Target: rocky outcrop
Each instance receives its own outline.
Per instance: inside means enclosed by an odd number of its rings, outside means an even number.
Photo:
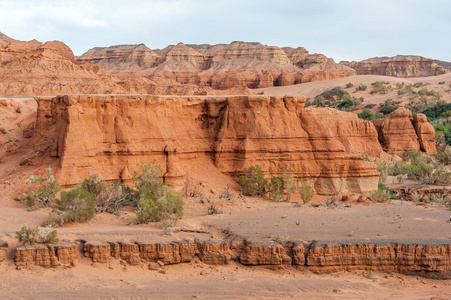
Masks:
[[[308,251],[306,264],[311,272],[324,273],[343,271],[349,271],[359,269],[365,269],[375,271],[384,271],[409,272],[413,273],[418,272],[431,272],[440,273],[448,279],[451,275],[451,245],[429,245],[407,244],[348,244],[344,245],[315,245]]]
[[[63,265],[73,266],[78,257],[78,250],[75,244],[69,244],[49,245],[23,246],[16,248],[15,261],[16,266],[29,266],[33,265],[45,267],[57,267]]]
[[[427,117],[423,114],[419,114],[413,119],[409,108],[400,107],[390,114],[387,118],[373,121],[378,133],[380,142],[384,150],[389,153],[397,154],[401,154],[405,151],[411,151],[420,150],[425,152],[428,154],[436,154],[435,137],[435,131],[432,125],[427,122]]]
[[[301,270],[307,268],[314,273],[326,273],[358,270],[389,271],[419,275],[424,275],[437,278],[451,278],[451,246],[450,242],[404,243],[383,242],[338,244],[330,243],[319,244],[315,243],[309,244],[288,242],[283,245],[279,244],[254,244],[244,240],[229,242],[214,241],[204,242],[174,242],[162,243],[140,242],[131,243],[115,242],[102,243],[96,242],[85,242],[84,247],[84,256],[96,263],[107,263],[114,259],[119,259],[131,265],[154,263],[158,262],[161,266],[173,264],[193,262],[196,257],[204,263],[215,265],[227,264],[232,261],[237,261],[244,265],[251,266],[293,266]],[[73,264],[77,253],[77,248],[73,245],[64,248],[60,246],[50,247],[45,246],[25,247],[18,247],[15,261],[17,266],[37,265],[45,267],[52,267],[62,264]]]
[[[0,240],[0,262],[2,262],[6,260],[8,249],[8,243],[2,240]]]
[[[79,61],[96,64],[121,77],[130,75],[143,76],[155,82],[162,84],[191,84],[211,87],[215,89],[227,89],[239,86],[245,86],[251,88],[257,88],[287,85],[311,81],[339,78],[356,74],[355,70],[348,67],[336,64],[333,60],[321,54],[310,54],[303,48],[294,49],[289,47],[281,48],[273,46],[266,46],[259,43],[233,42],[227,45],[223,44],[213,45],[185,45],[180,43],[175,46],[169,46],[162,50],[151,50],[143,45],[124,45],[105,48],[94,48],[79,57]],[[129,54],[138,52],[137,48],[141,49],[138,54],[134,55]],[[143,56],[147,62],[143,64]]]
[[[413,124],[417,135],[419,139],[420,146],[420,150],[425,152],[429,154],[434,154],[437,152],[435,138],[435,130],[433,126],[427,120],[427,116],[421,113],[417,113],[413,119]]]
[[[364,60],[360,62],[353,62],[349,63],[345,62],[340,63],[341,65],[348,66],[356,70],[358,75],[380,75],[398,77],[420,77],[440,75],[450,71],[435,63],[433,59],[430,59],[419,56],[409,56],[399,55],[394,57],[377,57]]]
[[[36,127],[38,140],[49,139],[50,155],[59,159],[58,179],[65,186],[73,185],[93,172],[97,172],[108,180],[117,180],[122,175],[138,171],[141,163],[156,163],[162,166],[165,181],[172,186],[182,183],[185,169],[193,158],[203,159],[214,163],[219,172],[236,177],[241,175],[245,167],[259,163],[268,176],[281,176],[284,170],[292,171],[296,178],[311,181],[318,194],[334,194],[339,190],[357,193],[368,192],[377,188],[378,175],[375,164],[361,160],[361,154],[382,150],[377,141],[377,133],[371,123],[360,119],[354,114],[331,109],[312,108],[304,109],[305,98],[258,96],[212,97],[169,97],[144,95],[126,96],[64,96],[52,98],[37,98],[38,108]],[[126,181],[131,178],[121,178]]]

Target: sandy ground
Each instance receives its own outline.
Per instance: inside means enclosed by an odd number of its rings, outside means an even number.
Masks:
[[[362,105],[362,107],[368,104],[378,104],[383,102],[388,99],[399,100],[408,102],[409,95],[406,94],[401,96],[397,95],[396,83],[414,84],[418,82],[422,82],[428,90],[434,89],[442,94],[442,99],[447,102],[451,102],[451,73],[442,75],[429,77],[405,78],[400,78],[387,76],[371,75],[358,75],[337,79],[305,83],[296,85],[258,89],[257,91],[264,91],[266,95],[281,96],[289,95],[292,96],[304,96],[311,99],[325,91],[333,88],[337,86],[350,93],[352,97],[362,97],[365,99]],[[387,94],[382,95],[378,94],[370,95],[371,83],[378,81],[387,81],[395,88]],[[360,84],[367,85],[367,90],[356,92],[355,89]],[[354,87],[348,88],[345,87],[347,83],[352,83]],[[437,83],[445,81],[445,84],[440,85]]]
[[[435,240],[447,243],[451,242],[451,212],[442,205],[417,206],[412,203],[396,201],[388,204],[376,204],[370,205],[341,203],[334,209],[323,206],[295,205],[301,201],[298,195],[294,196],[292,203],[278,202],[255,198],[240,198],[236,183],[215,171],[212,165],[199,161],[190,166],[189,179],[192,184],[199,182],[199,190],[206,198],[201,204],[200,198],[185,198],[185,215],[170,235],[160,224],[129,225],[133,211],[129,207],[120,217],[101,213],[88,223],[71,225],[58,229],[59,238],[74,241],[78,239],[111,241],[164,240],[224,239],[224,230],[254,242],[274,243],[278,241],[361,242],[379,242],[396,241],[429,243]],[[215,267],[205,265],[198,261],[166,267],[166,274],[148,270],[146,265],[138,266],[123,266],[115,259],[109,264],[92,264],[81,257],[76,267],[69,269],[48,269],[33,267],[17,271],[11,260],[0,264],[0,299],[55,299],[59,298],[78,299],[257,299],[394,299],[451,299],[451,280],[435,280],[392,273],[377,273],[374,279],[368,279],[365,271],[318,275],[290,268],[272,269],[261,267],[245,267],[237,263]],[[0,158],[8,157],[0,162],[0,238],[7,241],[11,247],[19,246],[13,234],[22,224],[40,225],[51,209],[28,212],[23,204],[15,200],[27,187],[24,181],[32,174],[42,173],[47,166],[54,164],[54,160],[44,160],[33,158],[32,163],[20,166],[20,162],[31,155],[23,132],[35,118],[36,105],[33,100],[22,98],[8,101],[8,108],[0,107],[0,125],[6,128],[7,134],[0,134]],[[303,94],[314,96],[326,89],[351,82],[355,85],[362,83],[369,85],[376,80],[412,83],[420,81],[435,84],[440,81],[446,81],[446,85],[439,88],[447,89],[451,80],[451,74],[441,76],[424,78],[404,79],[376,76],[356,76],[330,81],[315,82],[295,86],[265,89],[266,94],[289,95]],[[212,203],[223,213],[215,215],[207,215],[207,209]],[[229,198],[218,198],[228,185],[235,197]],[[376,96],[368,101],[385,101],[388,95]],[[311,204],[324,202],[325,197],[316,196]],[[184,230],[202,230],[206,233],[191,233]],[[20,106],[21,112],[15,111]]]

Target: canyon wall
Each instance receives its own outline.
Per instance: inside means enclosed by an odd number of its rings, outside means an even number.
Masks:
[[[377,189],[378,173],[374,164],[361,159],[361,154],[376,154],[382,151],[376,130],[370,122],[359,119],[355,114],[332,109],[314,108],[304,109],[305,97],[242,96],[190,97],[135,95],[74,95],[37,98],[38,108],[35,134],[49,140],[51,156],[58,158],[59,162],[57,177],[64,186],[74,185],[94,171],[108,180],[130,180],[133,172],[138,171],[141,163],[156,163],[162,166],[165,182],[174,187],[181,187],[191,160],[198,159],[213,162],[218,172],[235,177],[241,175],[244,168],[256,164],[261,165],[267,176],[281,176],[283,171],[292,171],[296,178],[310,181],[318,194],[333,194],[340,190],[353,193],[368,192]]]
[[[356,74],[355,70],[345,66],[336,64],[333,60],[321,54],[310,54],[303,48],[294,49],[289,47],[281,48],[274,46],[268,46],[257,43],[233,42],[227,45],[223,44],[213,45],[185,45],[181,43],[174,46],[169,46],[162,50],[151,50],[143,44],[137,45],[124,45],[101,48],[93,48],[77,59],[82,62],[87,62],[98,65],[110,72],[121,77],[136,76],[142,76],[161,84],[191,84],[211,87],[215,89],[226,89],[238,86],[246,86],[250,88],[262,88],[275,86],[290,85],[305,82],[339,78]]]
[[[358,75],[380,75],[398,77],[421,77],[441,75],[450,71],[438,64],[432,59],[426,58],[419,56],[413,56],[399,55],[394,57],[377,57],[368,59],[358,62],[354,61],[350,63],[346,62],[340,62],[341,65],[349,67],[356,70]]]
[[[283,245],[279,244],[255,244],[245,240],[235,240],[230,242],[220,241],[198,242],[172,242],[168,243],[136,242],[83,242],[79,249],[76,244],[54,245],[41,245],[29,247],[18,247],[15,256],[15,264],[19,267],[34,265],[45,267],[74,266],[79,258],[79,252],[94,263],[107,263],[114,259],[119,259],[131,265],[148,264],[151,270],[162,269],[167,265],[192,262],[196,257],[205,264],[216,265],[223,265],[235,261],[247,266],[292,266],[300,270],[307,269],[316,273],[326,273],[358,270],[389,271],[447,279],[451,278],[451,243],[442,241],[437,241],[431,244],[413,243],[376,242],[370,243],[348,243],[342,244],[326,243],[322,244],[316,243],[309,244],[288,242]]]

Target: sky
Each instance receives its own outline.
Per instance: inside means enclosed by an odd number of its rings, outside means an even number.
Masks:
[[[259,42],[266,45],[277,46],[304,47],[311,53],[322,53],[338,62],[342,60],[355,61],[377,56],[418,55],[451,62],[451,0],[275,0],[115,0],[0,0],[0,32],[20,41],[36,39],[43,42],[53,40],[63,41],[79,56],[91,48],[123,44],[145,44],[152,49],[162,48],[182,42],[186,44],[206,44],[229,43],[233,41]]]

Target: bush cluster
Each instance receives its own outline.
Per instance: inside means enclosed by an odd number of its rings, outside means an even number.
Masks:
[[[374,87],[371,89],[370,94],[387,94],[392,88],[392,87],[389,82],[379,81],[377,81],[370,84]]]
[[[59,198],[55,197],[60,185],[54,180],[50,170],[44,178],[39,181],[47,183],[51,179],[52,185],[48,184],[44,186],[53,186],[52,193],[45,192],[53,197],[48,197],[47,205],[54,208],[45,221],[44,225],[56,227],[69,223],[85,222],[93,218],[95,214],[105,212],[119,215],[125,205],[134,205],[137,218],[132,222],[137,223],[145,223],[157,221],[162,221],[170,219],[176,222],[183,214],[183,199],[180,193],[169,191],[167,187],[160,179],[162,172],[160,166],[154,165],[141,164],[141,174],[134,173],[133,180],[135,189],[123,185],[120,181],[113,183],[108,183],[96,173],[90,174],[88,178],[78,183],[76,187],[69,191],[62,191]],[[43,193],[44,188],[40,188],[40,190],[28,193],[33,195]],[[24,196],[26,202],[34,204],[37,201],[30,201]],[[39,178],[41,177],[35,176],[31,178]]]
[[[361,119],[371,121],[376,119],[380,119],[383,117],[379,114],[374,114],[368,109],[364,109],[361,113],[357,113],[358,117]]]

